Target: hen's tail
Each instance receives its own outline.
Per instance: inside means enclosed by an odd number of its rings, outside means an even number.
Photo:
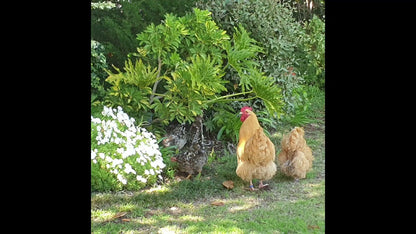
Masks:
[[[296,152],[292,160],[289,160],[282,164],[281,167],[282,172],[283,172],[287,175],[293,177],[297,179],[301,179],[306,177],[306,174],[312,166],[310,161],[306,158],[304,153],[300,151],[296,151]]]

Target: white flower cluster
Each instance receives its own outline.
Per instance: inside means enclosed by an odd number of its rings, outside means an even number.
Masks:
[[[136,175],[136,180],[143,183],[147,182],[147,177],[156,175],[161,178],[160,174],[165,165],[155,137],[152,133],[147,132],[147,130],[134,125],[135,120],[124,113],[120,106],[114,109],[104,106],[102,113],[108,120],[91,117],[91,121],[97,127],[91,130],[97,132],[96,142],[98,147],[91,150],[91,159],[93,163],[97,163],[97,159],[104,163],[109,171],[117,176],[117,178],[122,184],[127,184],[126,175],[131,174]],[[126,159],[133,156],[136,157],[135,163],[144,167],[149,164],[152,169],[145,169],[143,175],[138,174],[134,167],[128,163]],[[117,145],[115,150],[108,152],[108,147],[99,147],[107,144]],[[103,148],[107,149],[107,152],[99,152]]]

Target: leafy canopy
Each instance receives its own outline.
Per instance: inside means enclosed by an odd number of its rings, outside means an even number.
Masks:
[[[143,32],[137,35],[139,46],[136,53],[132,53],[125,63],[124,72],[115,67],[117,75],[108,70],[109,76],[106,80],[113,85],[109,101],[113,104],[123,103],[130,106],[127,110],[143,111],[154,111],[153,121],[156,118],[167,124],[175,119],[179,122],[193,122],[196,116],[201,116],[206,109],[218,102],[248,100],[258,98],[263,100],[268,111],[272,114],[280,114],[282,105],[280,88],[274,84],[273,78],[264,75],[258,68],[255,58],[262,50],[241,25],[237,28],[232,39],[227,35],[226,31],[220,29],[212,19],[210,11],[194,8],[192,12],[180,17],[170,14],[165,14],[165,20],[159,25],[150,24]],[[231,82],[224,77],[226,69],[234,69],[238,75],[242,93],[233,93],[234,90],[227,89],[226,84]],[[132,58],[136,58],[136,62],[132,62]]]

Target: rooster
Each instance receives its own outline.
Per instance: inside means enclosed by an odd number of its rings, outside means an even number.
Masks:
[[[237,164],[236,173],[241,179],[250,183],[250,190],[255,190],[252,181],[254,179],[259,179],[259,189],[266,188],[269,184],[263,184],[263,180],[269,180],[276,174],[275,153],[275,146],[271,141],[264,133],[263,129],[260,125],[256,116],[251,107],[246,106],[241,109],[241,118],[242,124],[239,133],[239,141],[237,147]]]
[[[288,176],[293,177],[297,181],[306,177],[306,173],[312,168],[312,163],[314,159],[311,148],[307,145],[304,136],[304,132],[303,128],[297,127],[294,127],[289,134],[284,135],[282,139],[281,144],[282,149],[278,156],[278,162],[282,172]]]

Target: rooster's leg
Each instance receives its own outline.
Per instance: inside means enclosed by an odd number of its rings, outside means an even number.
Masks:
[[[264,181],[260,180],[259,187],[259,189],[261,189],[270,185],[267,184],[263,184],[263,182]]]
[[[252,180],[250,180],[250,184],[249,189],[252,191],[256,190],[254,187],[253,182],[252,184]]]

